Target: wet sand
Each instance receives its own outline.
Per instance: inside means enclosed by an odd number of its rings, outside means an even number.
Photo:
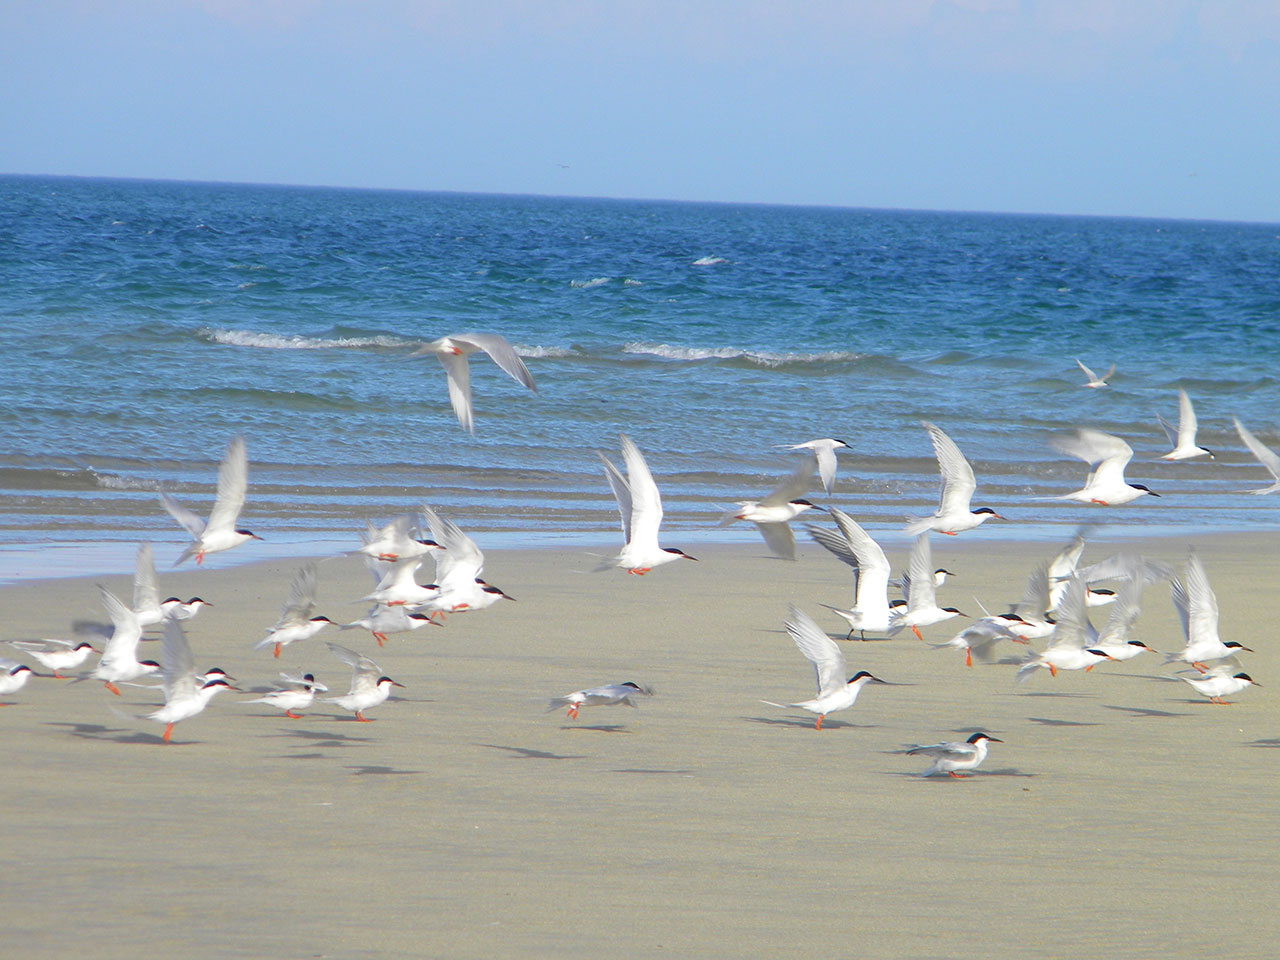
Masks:
[[[1272,634],[1280,617],[1280,554],[1274,534],[1205,538],[1196,543],[1222,607],[1222,636],[1255,647],[1244,666],[1260,682],[1223,707],[1207,703],[1153,657],[1013,685],[1013,666],[964,665],[962,655],[906,638],[846,645],[850,670],[867,669],[896,685],[868,687],[854,709],[831,716],[818,733],[809,715],[759,703],[811,697],[813,673],[780,626],[793,601],[835,634],[841,622],[817,605],[851,600],[846,569],[810,544],[797,564],[770,560],[756,547],[711,547],[642,578],[588,572],[596,561],[579,551],[490,551],[485,575],[519,600],[392,639],[380,651],[365,631],[321,634],[371,656],[405,688],[362,723],[319,703],[300,721],[228,693],[161,743],[161,725],[135,717],[157,706],[159,692],[133,689],[116,699],[96,684],[34,679],[2,709],[7,948],[14,956],[439,958],[849,956],[864,958],[1248,957],[1269,955],[1280,930],[1271,902],[1280,865],[1275,776],[1280,757],[1280,661]],[[297,562],[216,569],[161,573],[161,591],[214,601],[187,631],[200,666],[223,666],[247,689],[265,689],[278,670],[311,671],[341,695],[350,676],[318,640],[288,647],[279,661],[251,646],[275,620]],[[957,573],[940,598],[973,614],[975,595],[993,609],[1020,597],[1030,567],[1054,546],[935,539],[935,560]],[[73,618],[103,619],[92,580],[75,579],[0,587],[4,637],[67,636]],[[1004,740],[972,778],[918,778],[926,763],[898,752],[907,744],[962,738],[979,729]],[[547,699],[586,686],[626,679],[657,688],[638,708],[585,708],[576,721],[544,710]],[[345,558],[322,563],[319,611],[339,620],[360,616],[368,580],[359,562]],[[1162,650],[1181,645],[1167,584],[1148,587],[1135,636]],[[1181,567],[1186,540],[1139,545]],[[128,577],[97,578],[127,599]],[[1084,562],[1100,559],[1113,547],[1091,544]],[[945,624],[925,631],[935,641],[956,632]]]

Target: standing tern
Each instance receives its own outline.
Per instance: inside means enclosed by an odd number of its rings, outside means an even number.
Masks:
[[[89,674],[88,678],[101,680],[110,692],[121,695],[116,683],[130,682],[160,669],[160,664],[153,660],[138,661],[136,656],[138,644],[141,639],[142,629],[134,612],[109,591],[99,585],[100,596],[113,624],[113,629],[104,647],[99,662]]]
[[[1190,398],[1184,389],[1179,388],[1179,420],[1177,430],[1161,416],[1157,415],[1157,419],[1173,447],[1171,451],[1158,459],[1175,461],[1194,458],[1207,455],[1211,460],[1215,458],[1213,452],[1207,448],[1197,445],[1196,438],[1198,422]]]
[[[800,497],[809,487],[812,476],[812,463],[806,461],[783,482],[760,501],[741,501],[722,518],[721,525],[727,525],[736,520],[747,520],[755,525],[774,554],[783,559],[796,560],[795,541],[789,522],[809,509],[825,510]]]
[[[1209,698],[1211,702],[1224,705],[1230,704],[1223,698],[1239,692],[1251,685],[1260,686],[1249,674],[1242,672],[1230,673],[1230,668],[1215,668],[1201,677],[1179,677],[1200,694]]]
[[[971,498],[976,489],[976,480],[972,468],[955,443],[938,426],[926,421],[922,421],[933,445],[941,476],[940,506],[933,515],[923,518],[910,518],[905,531],[914,535],[930,530],[953,536],[976,527],[989,519],[1006,519],[991,508],[985,507],[971,510]]]
[[[1110,505],[1123,505],[1144,495],[1161,496],[1144,485],[1128,483],[1124,478],[1124,469],[1133,456],[1133,450],[1123,439],[1097,430],[1081,428],[1072,435],[1055,437],[1052,442],[1057,449],[1090,465],[1091,471],[1082,489],[1052,498],[1056,500],[1071,500],[1087,504]]]
[[[194,539],[174,563],[175,567],[194,556],[198,565],[202,563],[206,554],[230,549],[254,539],[261,540],[255,533],[235,526],[244,504],[247,487],[247,453],[243,436],[236,435],[231,440],[219,470],[216,498],[207,522],[180,504],[169,494],[161,491],[160,498],[167,511]]]
[[[922,773],[920,777],[928,777],[944,773],[953,778],[962,778],[968,775],[961,772],[974,769],[984,761],[988,752],[988,742],[1004,742],[981,732],[976,732],[963,742],[947,742],[923,746],[917,746],[906,751],[908,755],[920,755],[933,757],[932,765]]]
[[[280,676],[285,686],[270,692],[259,698],[242,701],[244,703],[264,703],[284,711],[285,716],[292,719],[301,719],[300,714],[294,712],[312,706],[316,692],[324,692],[328,690],[327,686],[317,681],[310,672],[299,678],[282,672]]]
[[[654,567],[680,559],[697,560],[676,548],[665,548],[658,545],[658,533],[663,514],[659,490],[640,451],[627,435],[620,434],[621,449],[626,472],[625,476],[602,453],[598,453],[602,462],[619,510],[625,543],[621,553],[598,569],[616,566],[636,575],[644,575]]]
[[[1280,456],[1263,444],[1238,419],[1232,418],[1241,439],[1263,466],[1271,473],[1274,482],[1268,487],[1245,491],[1252,494],[1263,495],[1270,494],[1280,490]]]
[[[75,642],[61,639],[43,639],[39,640],[19,640],[9,641],[10,646],[27,653],[44,667],[52,672],[54,678],[63,679],[60,671],[73,669],[81,665],[96,648],[86,641]]]
[[[837,508],[831,508],[829,512],[838,529],[838,533],[810,524],[805,526],[815,540],[852,568],[854,576],[854,605],[847,610],[826,604],[821,604],[847,621],[849,626],[848,638],[852,638],[854,630],[860,630],[864,641],[867,631],[880,632],[889,629],[891,614],[888,599],[888,585],[891,569],[883,550],[868,533],[849,516]]]
[[[891,638],[905,628],[910,628],[918,639],[923,639],[919,628],[932,625],[964,614],[955,607],[942,608],[937,605],[936,596],[935,576],[931,570],[932,558],[928,532],[923,532],[916,538],[910,558],[908,571],[902,578],[907,601],[905,609],[898,608],[892,612],[888,633]]]
[[[279,658],[282,648],[292,643],[312,638],[325,628],[336,624],[326,616],[314,615],[317,589],[317,569],[315,563],[306,563],[296,574],[276,625],[267,632],[265,637],[254,645],[254,650],[274,646],[274,657]]]
[[[215,695],[225,690],[239,690],[221,675],[208,680],[196,673],[192,652],[181,625],[177,620],[167,619],[165,625],[162,647],[164,706],[146,717],[166,725],[162,740],[168,745],[175,724],[202,712]]]
[[[434,354],[445,370],[450,401],[461,426],[470,433],[475,434],[469,374],[469,356],[478,351],[486,353],[496,364],[516,381],[537,394],[537,388],[525,364],[508,341],[499,334],[485,333],[468,333],[450,335],[425,344],[408,356],[413,357]]]
[[[815,458],[819,476],[825,491],[829,497],[832,492],[837,466],[836,449],[848,448],[848,444],[840,440],[829,438],[824,438],[793,445],[782,445],[791,450],[805,449],[810,450]]]
[[[600,706],[625,705],[636,709],[635,696],[652,696],[654,691],[650,688],[628,681],[623,683],[600,686],[577,691],[564,696],[550,699],[547,712],[568,707],[567,717],[575,720],[581,707]]]
[[[1201,673],[1208,673],[1207,662],[1232,657],[1239,651],[1254,651],[1235,641],[1222,642],[1218,632],[1219,612],[1216,596],[1210,585],[1202,562],[1193,551],[1189,556],[1186,567],[1186,585],[1176,579],[1171,582],[1171,594],[1186,640],[1182,650],[1165,656],[1165,663],[1180,662],[1188,663]]]
[[[1107,380],[1115,373],[1116,366],[1113,362],[1106,373],[1100,377],[1076,357],[1076,363],[1089,380],[1081,386],[1089,388],[1102,388],[1108,386]]]
[[[344,709],[353,711],[356,721],[369,722],[362,712],[387,701],[392,686],[403,687],[403,685],[380,673],[382,669],[373,661],[350,649],[328,641],[327,647],[341,660],[352,668],[352,679],[349,692],[342,697],[326,698],[324,702],[333,703]]]
[[[801,653],[813,664],[817,680],[818,694],[814,699],[792,703],[763,702],[770,705],[785,708],[799,708],[818,715],[814,729],[821,730],[824,719],[830,713],[849,708],[854,705],[863,686],[870,682],[885,682],[865,671],[860,671],[845,681],[846,661],[840,647],[804,612],[793,606],[784,627]]]

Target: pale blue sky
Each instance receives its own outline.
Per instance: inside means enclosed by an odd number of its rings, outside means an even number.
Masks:
[[[0,15],[0,171],[444,190],[910,208],[1113,214],[1280,221],[1280,2],[1276,0],[755,0],[372,0],[363,3],[328,0],[5,0]]]

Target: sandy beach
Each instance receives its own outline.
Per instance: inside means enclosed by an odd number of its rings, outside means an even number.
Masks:
[[[596,562],[583,551],[490,551],[485,576],[518,600],[392,639],[381,651],[363,630],[321,634],[371,656],[405,688],[363,723],[318,702],[301,721],[228,693],[161,743],[161,725],[136,717],[156,707],[159,692],[132,688],[116,699],[96,684],[35,678],[2,709],[7,948],[14,956],[439,958],[849,956],[865,958],[1251,957],[1268,955],[1280,929],[1269,903],[1280,861],[1274,833],[1280,661],[1269,635],[1280,616],[1280,557],[1273,534],[1208,537],[1195,542],[1219,598],[1222,635],[1254,647],[1244,666],[1260,683],[1221,707],[1204,701],[1153,656],[1014,686],[1012,666],[976,665],[905,635],[891,641],[846,644],[849,666],[888,679],[815,732],[812,716],[760,703],[812,696],[812,672],[781,627],[792,602],[836,635],[841,622],[817,604],[849,602],[852,578],[812,543],[795,564],[765,558],[763,547],[711,546],[643,578],[589,572]],[[216,569],[161,571],[161,591],[213,601],[187,631],[199,665],[226,668],[246,691],[265,690],[279,670],[310,671],[341,695],[350,675],[317,639],[287,648],[279,661],[251,646],[275,620],[297,562]],[[935,537],[935,561],[956,573],[940,597],[970,613],[1018,599],[1032,564],[1056,549],[1044,543],[971,543]],[[72,619],[104,619],[92,579],[68,579],[0,587],[5,639],[68,635]],[[908,744],[960,739],[979,729],[1002,739],[972,778],[918,778],[927,763],[899,752]],[[321,563],[319,612],[341,621],[360,616],[368,577],[355,559]],[[585,708],[577,720],[545,711],[547,699],[586,686],[627,680],[656,688],[639,708]],[[1167,584],[1149,587],[1134,635],[1163,651],[1182,644]],[[1182,568],[1189,541],[1124,544]],[[96,580],[128,598],[129,577]],[[1114,545],[1090,544],[1084,562],[1102,559]],[[940,641],[956,630],[943,624],[925,632]]]

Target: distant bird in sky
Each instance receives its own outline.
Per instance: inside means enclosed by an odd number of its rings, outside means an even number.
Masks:
[[[665,548],[658,545],[658,534],[663,514],[660,493],[644,458],[632,440],[624,433],[619,437],[626,472],[625,477],[603,453],[598,454],[602,462],[619,510],[624,538],[624,548],[617,557],[603,565],[600,569],[616,566],[636,575],[643,575],[654,567],[680,559],[697,560],[676,548]]]
[[[253,539],[263,539],[250,531],[236,527],[239,515],[244,505],[247,488],[247,454],[244,438],[237,434],[231,440],[219,470],[216,498],[207,522],[180,504],[169,494],[161,491],[160,498],[167,511],[192,537],[193,541],[177,559],[175,566],[194,556],[201,565],[206,554],[231,549]]]
[[[1082,385],[1088,388],[1100,388],[1108,386],[1107,380],[1114,374],[1116,367],[1113,362],[1105,374],[1100,377],[1092,370],[1077,358],[1076,362],[1088,379],[1088,381]]]
[[[434,353],[446,372],[448,393],[452,407],[462,427],[470,433],[475,433],[469,374],[469,356],[478,351],[486,353],[496,364],[516,381],[537,394],[537,388],[528,369],[511,344],[501,335],[493,333],[466,333],[446,336],[423,345],[409,356],[413,358]]]
[[[1207,448],[1196,444],[1198,421],[1191,401],[1185,390],[1180,388],[1178,392],[1179,396],[1179,421],[1176,429],[1163,417],[1157,414],[1157,420],[1174,448],[1168,453],[1159,458],[1168,461],[1175,461],[1205,456],[1214,459],[1214,453]]]
[[[970,464],[950,437],[934,424],[923,421],[923,425],[930,436],[941,475],[940,507],[931,517],[911,518],[906,528],[907,533],[915,535],[931,529],[951,536],[974,528],[990,519],[1006,519],[987,506],[971,511],[971,498],[976,489],[976,479]]]

